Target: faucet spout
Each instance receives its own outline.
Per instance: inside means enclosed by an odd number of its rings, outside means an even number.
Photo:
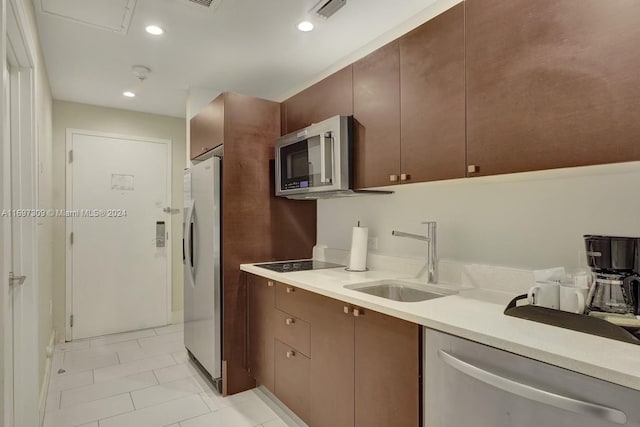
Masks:
[[[393,230],[392,235],[397,237],[401,237],[428,242],[427,272],[428,276],[428,284],[436,284],[438,279],[437,262],[437,258],[436,221],[426,221],[421,223],[427,225],[428,229],[427,236],[420,235]]]

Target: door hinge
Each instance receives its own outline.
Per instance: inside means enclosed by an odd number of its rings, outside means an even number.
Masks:
[[[73,150],[70,150],[69,153],[69,163],[72,163],[73,161]]]
[[[73,327],[74,325],[74,315],[72,315],[74,314],[70,315],[70,327]]]
[[[70,244],[73,245],[74,243],[74,232],[71,232],[70,235]]]

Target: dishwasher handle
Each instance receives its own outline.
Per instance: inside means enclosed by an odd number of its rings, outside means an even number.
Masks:
[[[617,424],[623,425],[627,424],[627,417],[625,413],[616,409],[592,403],[579,400],[547,391],[506,378],[473,365],[457,358],[445,351],[440,349],[438,353],[439,358],[446,364],[462,373],[501,390],[524,398],[530,400],[549,405],[565,410],[591,417],[596,417]]]

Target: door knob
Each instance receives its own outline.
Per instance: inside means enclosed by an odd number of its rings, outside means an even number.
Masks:
[[[286,288],[286,293],[290,293],[289,294],[294,292],[295,290],[295,288],[289,287]]]
[[[26,280],[27,276],[15,276],[13,272],[9,272],[9,285],[12,286],[20,285],[24,284],[25,280]]]
[[[350,313],[350,309],[348,305],[347,307],[346,304],[343,308],[343,310],[345,314],[349,314]]]
[[[361,309],[355,308],[354,307],[353,312],[354,317],[359,317],[363,315],[363,311]]]
[[[293,351],[287,351],[286,353],[286,357],[289,358],[295,357],[295,352]]]
[[[389,182],[394,182],[398,181],[398,176],[394,174],[395,175],[390,175],[389,180],[391,181]]]
[[[478,172],[478,167],[475,165],[468,165],[467,170],[468,173],[474,173]]]
[[[268,281],[267,283],[268,287],[272,287],[274,286],[274,282],[272,281]]]
[[[400,180],[403,181],[411,180],[410,179],[410,175],[408,174],[401,174],[400,176]]]
[[[287,325],[291,325],[295,323],[295,320],[292,318],[289,318],[285,319],[285,324]]]

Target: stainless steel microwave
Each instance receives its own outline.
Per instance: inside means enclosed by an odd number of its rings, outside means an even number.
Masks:
[[[353,120],[351,116],[336,116],[279,138],[275,145],[275,195],[296,199],[308,199],[338,197],[352,193],[353,171]]]

